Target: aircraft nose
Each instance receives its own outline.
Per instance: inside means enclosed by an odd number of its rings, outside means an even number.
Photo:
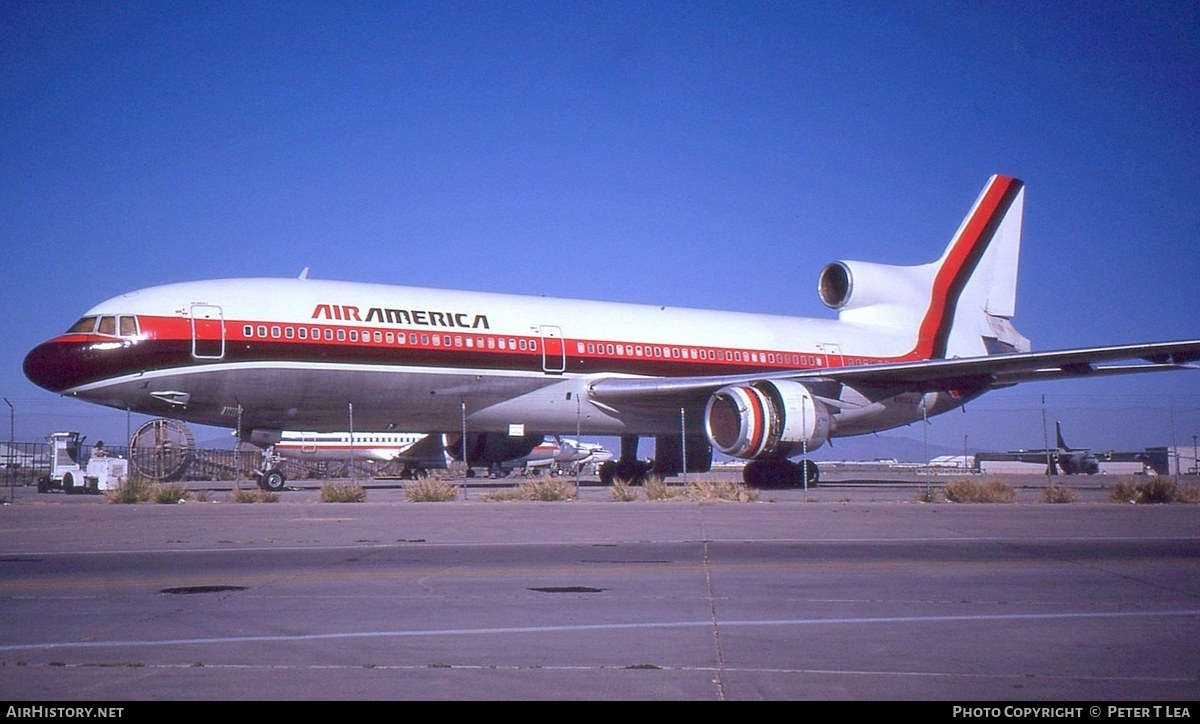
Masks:
[[[40,387],[57,393],[61,393],[86,381],[87,370],[86,363],[88,345],[58,340],[51,340],[35,346],[26,356],[23,363],[23,371],[29,380]]]

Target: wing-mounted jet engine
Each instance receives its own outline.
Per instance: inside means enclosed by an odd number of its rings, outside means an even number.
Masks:
[[[710,397],[705,410],[705,425],[708,438],[716,449],[725,454],[752,461],[746,466],[744,474],[747,483],[754,485],[816,483],[817,468],[806,459],[799,465],[787,459],[820,447],[828,438],[833,426],[828,408],[801,383],[785,380],[764,380],[748,384],[729,385],[719,390]]]
[[[502,463],[528,457],[547,437],[542,433],[514,436],[503,433],[467,433],[465,448],[468,466],[486,466],[489,470],[489,475],[498,475]],[[444,435],[444,445],[446,454],[456,461],[462,461],[464,449],[462,434]]]
[[[828,438],[832,426],[831,417],[825,405],[817,400],[805,386],[797,382],[782,380],[765,380],[749,384],[727,386],[717,391],[708,401],[705,412],[706,431],[710,440],[719,451],[731,456],[746,459],[773,457],[790,457],[821,446]]]

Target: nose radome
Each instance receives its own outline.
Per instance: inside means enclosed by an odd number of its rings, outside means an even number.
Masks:
[[[23,372],[29,380],[40,387],[58,393],[70,388],[76,381],[78,370],[70,361],[75,357],[73,345],[50,341],[37,345],[26,356],[23,363]]]

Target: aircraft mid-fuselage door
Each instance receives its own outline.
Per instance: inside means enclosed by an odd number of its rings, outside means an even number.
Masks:
[[[222,310],[220,306],[201,304],[194,304],[190,306],[191,320],[192,342],[192,356],[197,359],[223,359],[225,348],[225,331]]]
[[[826,355],[826,365],[829,367],[841,367],[844,363],[844,359],[840,351],[840,345],[833,343],[826,343],[821,346]]]
[[[542,341],[543,372],[555,374],[562,373],[565,369],[565,351],[561,328],[557,326],[541,325],[540,330]]]

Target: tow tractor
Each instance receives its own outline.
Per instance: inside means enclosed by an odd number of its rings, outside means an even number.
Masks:
[[[60,489],[69,494],[79,492],[97,493],[117,488],[126,481],[128,474],[128,461],[122,458],[110,457],[105,453],[98,453],[91,456],[84,468],[80,462],[83,442],[85,438],[76,432],[58,432],[47,436],[51,446],[50,473],[39,479],[37,488],[39,493]]]

